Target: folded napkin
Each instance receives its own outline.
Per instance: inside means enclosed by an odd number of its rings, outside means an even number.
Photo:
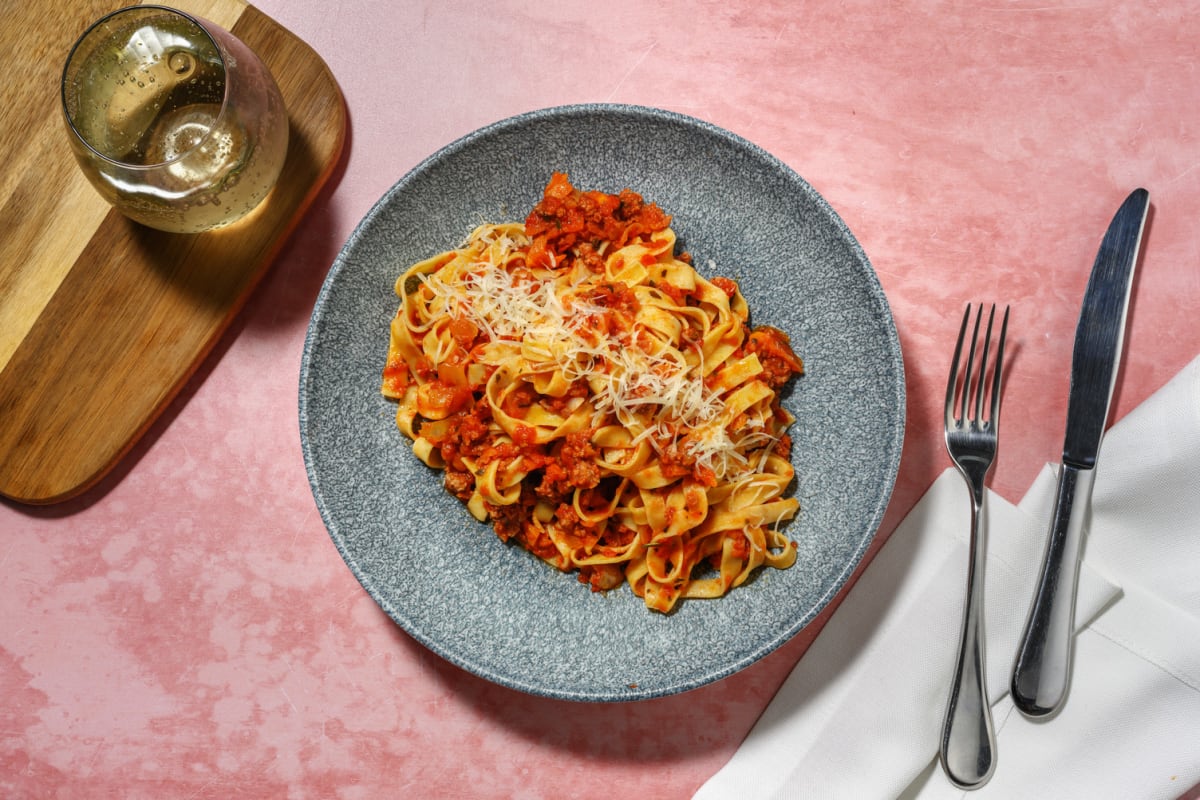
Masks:
[[[935,760],[956,652],[966,579],[968,500],[964,482],[952,468],[943,473],[889,539],[779,691],[731,761],[699,790],[693,800],[736,798],[934,798],[938,797],[1177,798],[1200,781],[1200,486],[1193,468],[1200,463],[1200,361],[1198,357],[1168,384],[1109,431],[1102,446],[1079,590],[1075,663],[1070,693],[1062,712],[1048,721],[1030,722],[1014,710],[1007,689],[1018,637],[1025,621],[1047,533],[1055,486],[1054,470],[1045,468],[1018,507],[988,492],[989,551],[985,567],[985,617],[989,689],[998,736],[996,771],[988,785],[970,794],[951,786]]]

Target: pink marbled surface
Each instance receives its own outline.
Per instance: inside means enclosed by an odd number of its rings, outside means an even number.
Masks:
[[[684,695],[636,704],[589,706],[531,697],[486,683],[435,657],[395,627],[358,585],[330,542],[309,493],[298,440],[296,389],[303,336],[321,281],[353,226],[387,188],[423,157],[479,126],[534,108],[585,101],[637,102],[700,117],[752,140],[792,166],[825,196],[862,242],[890,299],[906,356],[910,421],[901,473],[883,533],[888,533],[948,463],[940,441],[939,412],[949,351],[964,302],[983,300],[1012,304],[1015,346],[1006,398],[1006,427],[993,487],[1014,501],[1060,448],[1072,335],[1084,286],[1102,229],[1127,191],[1148,187],[1153,206],[1130,318],[1126,364],[1113,413],[1127,413],[1200,351],[1200,237],[1191,229],[1200,209],[1200,153],[1195,107],[1200,91],[1192,16],[1186,2],[845,3],[713,2],[498,3],[481,14],[472,3],[263,0],[256,5],[309,42],[333,69],[347,98],[351,128],[346,162],[203,369],[115,474],[87,496],[57,508],[0,507],[0,795],[7,797],[685,797],[724,764],[815,634],[811,630],[739,675]]]

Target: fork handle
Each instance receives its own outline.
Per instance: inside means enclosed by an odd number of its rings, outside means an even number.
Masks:
[[[986,495],[981,477],[978,483],[968,478],[972,496],[972,506],[967,585],[958,655],[943,727],[939,757],[945,772],[952,783],[959,788],[974,789],[984,784],[994,772],[996,753],[995,733],[986,687],[985,650],[983,608],[984,560],[987,546],[985,504]]]
[[[1095,471],[1064,464],[1059,475],[1056,504],[1036,591],[1023,634],[1020,640],[1011,683],[1012,698],[1019,711],[1029,717],[1048,717],[1060,708],[1068,692],[1073,658],[1073,639],[1077,590],[1086,517],[1090,502]]]

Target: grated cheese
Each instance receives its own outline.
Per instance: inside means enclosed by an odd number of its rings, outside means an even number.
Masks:
[[[513,275],[503,266],[509,256],[521,246],[508,235],[476,238],[479,254],[469,269],[451,284],[436,273],[420,277],[427,291],[444,302],[447,311],[468,318],[493,341],[524,342],[525,353],[546,357],[547,369],[558,369],[568,381],[586,379],[593,391],[596,424],[609,414],[632,431],[641,428],[633,443],[647,440],[660,453],[684,440],[685,451],[720,479],[745,471],[749,465],[745,452],[772,445],[776,439],[764,431],[762,420],[751,420],[748,431],[739,431],[732,437],[720,422],[725,408],[723,398],[705,386],[703,364],[689,367],[682,353],[667,344],[658,355],[639,345],[644,329],[639,326],[621,337],[598,333],[592,323],[608,309],[571,297],[565,306],[556,281]],[[577,287],[590,277],[586,273],[574,276],[569,287]],[[498,249],[500,264],[490,257]]]

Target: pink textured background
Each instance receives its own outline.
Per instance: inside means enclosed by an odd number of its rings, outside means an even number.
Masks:
[[[1072,336],[1087,275],[1103,228],[1129,189],[1148,187],[1153,206],[1130,318],[1115,417],[1128,412],[1199,352],[1200,156],[1195,108],[1200,92],[1192,13],[1187,2],[877,3],[708,2],[496,3],[481,13],[472,1],[262,0],[257,6],[310,43],[332,68],[347,98],[351,129],[344,165],[203,369],[117,472],[83,499],[41,510],[0,503],[0,793],[6,797],[439,797],[686,796],[723,765],[815,634],[815,628],[737,676],[681,696],[629,705],[588,706],[530,697],[486,683],[435,657],[395,627],[357,584],[327,536],[308,489],[299,446],[295,393],[304,331],[321,282],[346,237],[379,196],[421,159],[473,129],[519,112],[565,103],[608,101],[658,106],[702,118],[750,139],[792,166],[825,196],[859,238],[889,296],[906,356],[910,421],[900,478],[883,532],[887,534],[947,465],[938,424],[946,369],[963,304],[983,300],[1013,305],[1013,348],[1004,436],[992,487],[1014,501],[1061,445]]]

